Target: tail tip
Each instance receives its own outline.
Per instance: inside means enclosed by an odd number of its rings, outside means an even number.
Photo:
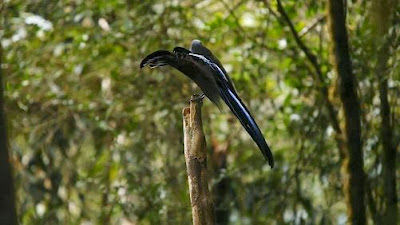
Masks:
[[[269,159],[268,161],[271,168],[272,170],[274,167],[274,163],[273,159]]]

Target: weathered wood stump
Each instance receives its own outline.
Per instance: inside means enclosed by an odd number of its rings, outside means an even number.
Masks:
[[[205,136],[203,131],[201,115],[202,100],[195,95],[191,99],[189,107],[184,108],[182,114],[183,114],[184,146],[185,159],[187,168],[189,188],[193,222],[194,225],[210,225],[214,224],[214,207],[208,187],[207,168],[207,157]]]

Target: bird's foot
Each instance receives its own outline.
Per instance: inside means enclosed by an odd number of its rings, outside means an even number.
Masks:
[[[190,102],[194,101],[198,101],[202,102],[205,97],[205,94],[203,93],[201,94],[195,94],[191,97]]]

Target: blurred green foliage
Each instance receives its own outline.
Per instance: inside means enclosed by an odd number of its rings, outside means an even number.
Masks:
[[[206,99],[204,104],[203,115],[206,137],[212,152],[211,140],[221,144],[229,144],[227,169],[211,173],[212,185],[224,177],[229,177],[231,197],[226,206],[230,211],[230,224],[344,224],[346,220],[346,208],[341,188],[340,159],[333,132],[318,86],[312,78],[309,62],[294,40],[290,31],[279,15],[274,1],[213,0],[201,1],[186,1],[66,0],[62,1],[4,0],[3,7],[1,42],[4,49],[5,94],[11,152],[16,183],[17,211],[21,224],[191,224],[191,212],[183,150],[182,122],[181,111],[193,93],[200,92],[195,85],[178,72],[170,68],[139,70],[139,63],[144,56],[158,49],[172,50],[176,46],[188,47],[192,39],[199,39],[217,55],[230,74],[240,95],[251,111],[272,148],[276,161],[276,168],[271,170],[255,145],[227,108],[221,112]],[[363,137],[365,168],[374,197],[379,201],[383,194],[382,188],[379,139],[379,100],[371,67],[375,62],[372,57],[374,49],[369,36],[372,31],[368,25],[368,1],[350,1],[348,7],[348,26],[355,74],[358,78],[363,115]],[[302,39],[318,58],[324,77],[324,83],[330,87],[333,101],[336,105],[335,80],[329,61],[329,43],[324,16],[326,4],[322,1],[292,1],[284,1],[286,9]],[[394,43],[394,53],[390,56],[389,93],[395,124],[400,123],[400,101],[399,44]],[[400,139],[399,125],[394,132],[397,147]],[[399,25],[391,30],[399,37]]]

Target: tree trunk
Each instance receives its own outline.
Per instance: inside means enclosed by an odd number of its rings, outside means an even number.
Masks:
[[[207,172],[207,160],[206,143],[202,125],[201,112],[201,108],[202,104],[200,99],[193,97],[190,102],[190,107],[183,109],[184,139],[184,148],[186,164],[188,176],[189,188],[192,211],[193,225],[210,225],[214,224],[214,207],[208,187]]]
[[[390,27],[393,23],[394,10],[397,6],[397,0],[375,0],[372,4],[372,16],[371,21],[376,35],[375,40],[377,48],[379,49],[376,54],[377,60],[375,71],[375,75],[378,83],[379,96],[380,100],[380,115],[381,119],[380,138],[382,144],[383,154],[382,166],[384,185],[384,200],[385,206],[382,215],[382,224],[397,224],[398,216],[396,185],[396,148],[393,142],[393,127],[391,119],[391,111],[388,96],[388,66],[387,64],[391,54],[390,45],[395,39],[394,34],[393,36],[388,33]]]
[[[344,126],[343,133],[345,141],[345,157],[342,164],[342,170],[344,179],[344,183],[343,187],[348,209],[348,219],[351,225],[363,225],[366,223],[364,198],[365,192],[363,164],[363,157],[361,139],[361,130],[360,107],[357,92],[357,86],[355,76],[353,75],[348,42],[347,32],[345,24],[345,8],[343,4],[343,0],[328,0],[328,17],[330,33],[332,44],[331,52],[333,60],[333,67],[338,76],[340,96],[341,101],[343,105],[344,117]]]
[[[6,122],[4,103],[4,99],[3,78],[4,75],[1,67],[2,63],[2,54],[3,56],[2,48],[0,42],[0,175],[0,224],[5,225],[13,225],[17,224],[16,211],[15,207],[14,192],[12,171],[8,149]]]
[[[383,151],[382,170],[383,172],[385,205],[383,213],[382,224],[397,224],[397,204],[396,181],[396,150],[393,144],[392,136],[392,127],[390,118],[391,112],[388,98],[387,61],[389,57],[387,53],[388,49],[384,45],[379,52],[376,73],[378,84],[380,103],[381,129],[380,130],[381,140]]]
[[[212,143],[213,152],[212,155],[212,167],[214,172],[217,176],[217,181],[212,189],[213,198],[215,203],[216,225],[228,225],[230,213],[230,209],[229,205],[232,200],[231,192],[231,179],[227,174],[223,174],[221,178],[222,171],[226,170],[227,166],[227,151],[229,147],[229,137],[228,140],[223,143],[218,142],[217,140],[213,140]]]

